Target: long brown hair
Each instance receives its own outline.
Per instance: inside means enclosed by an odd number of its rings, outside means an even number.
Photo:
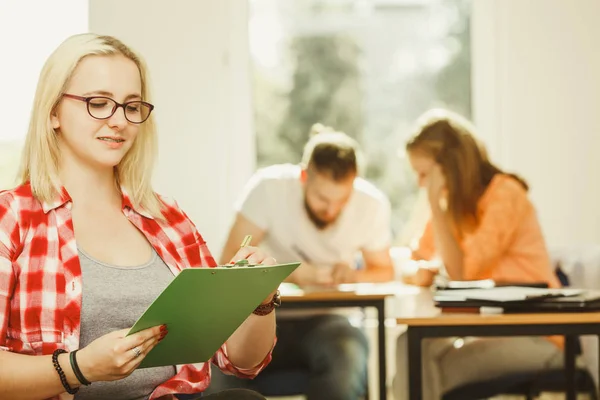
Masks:
[[[471,123],[461,116],[445,110],[430,110],[419,118],[419,123],[414,137],[407,142],[406,149],[408,153],[419,154],[433,158],[440,165],[446,180],[447,198],[447,212],[459,234],[478,223],[477,212],[478,202],[495,175],[505,173],[488,159],[487,151],[483,145],[474,135],[474,129]],[[506,174],[516,179],[528,191],[528,184],[520,177],[513,174]]]

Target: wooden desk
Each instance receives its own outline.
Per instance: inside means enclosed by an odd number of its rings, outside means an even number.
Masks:
[[[397,324],[407,325],[409,376],[409,399],[414,400],[420,399],[422,395],[422,365],[421,342],[424,338],[462,336],[538,336],[561,335],[565,336],[565,370],[567,381],[567,400],[576,400],[575,375],[575,361],[577,340],[579,335],[596,335],[600,338],[600,312],[578,313],[542,313],[520,314],[494,314],[490,315],[474,313],[443,313],[433,305],[432,292],[428,289],[422,289],[419,293],[407,303],[402,306],[402,298],[398,299],[400,308],[396,315]]]
[[[378,324],[378,353],[379,375],[379,400],[386,400],[387,394],[386,377],[387,379],[385,335],[385,299],[398,293],[401,284],[363,284],[341,285],[337,288],[327,289],[315,287],[302,289],[293,289],[289,286],[281,286],[282,309],[303,309],[342,308],[361,308],[372,307],[377,310]]]

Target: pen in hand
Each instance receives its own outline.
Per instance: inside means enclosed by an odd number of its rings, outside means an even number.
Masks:
[[[252,239],[252,235],[246,235],[243,240],[240,246],[240,248],[241,248],[245,247],[249,245]]]
[[[252,235],[246,235],[241,244],[240,247],[241,248],[245,247],[249,245],[252,239]],[[241,266],[245,265],[249,265],[249,261],[247,259],[243,259],[236,262],[235,261],[235,265],[239,265]]]

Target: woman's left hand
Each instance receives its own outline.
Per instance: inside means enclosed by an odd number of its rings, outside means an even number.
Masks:
[[[269,256],[265,251],[257,247],[251,246],[244,246],[239,249],[230,262],[230,264],[234,264],[241,260],[246,259],[250,265],[275,265],[276,261],[274,257]],[[277,289],[268,295],[268,297],[261,303],[266,304],[270,302],[277,291]]]
[[[276,265],[276,260],[268,255],[265,251],[257,247],[251,246],[245,246],[240,248],[231,260],[229,264],[234,264],[241,260],[246,259],[250,265]]]

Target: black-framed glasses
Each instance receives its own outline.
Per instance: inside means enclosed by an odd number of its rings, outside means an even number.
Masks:
[[[134,124],[140,124],[147,120],[155,106],[151,104],[140,100],[126,102],[121,104],[108,97],[100,96],[84,97],[71,94],[63,94],[63,96],[69,98],[85,102],[87,105],[87,110],[90,116],[96,119],[103,120],[112,117],[119,107],[123,108],[125,117],[128,121]]]

